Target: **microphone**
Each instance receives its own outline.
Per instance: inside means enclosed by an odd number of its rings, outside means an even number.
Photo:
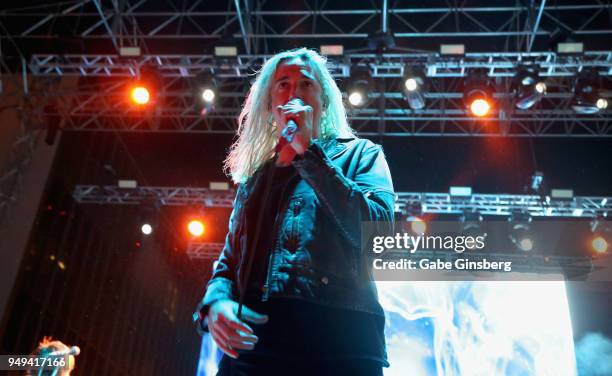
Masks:
[[[281,131],[281,138],[277,146],[276,150],[279,151],[287,144],[291,143],[297,132],[298,128],[297,124],[294,119],[288,119],[286,123],[286,127]],[[304,102],[299,98],[293,98],[286,104],[291,104],[296,105],[303,106]]]
[[[80,348],[77,346],[72,346],[70,349],[61,351],[56,351],[49,354],[49,356],[58,357],[60,357],[68,355],[77,356],[80,354]]]

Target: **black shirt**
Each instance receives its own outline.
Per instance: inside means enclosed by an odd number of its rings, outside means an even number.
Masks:
[[[356,358],[374,360],[387,367],[389,366],[385,356],[384,337],[384,317],[364,312],[326,306],[297,299],[279,298],[271,297],[268,301],[262,302],[262,288],[266,278],[269,257],[275,242],[278,231],[275,227],[275,222],[283,220],[278,216],[287,200],[287,196],[299,178],[294,166],[280,167],[275,166],[273,173],[271,161],[263,167],[247,204],[248,244],[255,252],[245,305],[257,312],[269,315],[269,321],[262,325],[248,323],[254,330],[259,339],[254,349],[247,353],[291,359],[321,359]],[[259,222],[261,228],[257,245],[252,244],[255,228]],[[270,187],[265,208],[263,203],[266,187]],[[269,185],[265,183],[272,173],[273,179]]]

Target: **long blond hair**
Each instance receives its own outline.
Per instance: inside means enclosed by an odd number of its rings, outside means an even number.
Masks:
[[[329,72],[326,59],[314,51],[306,48],[300,48],[279,53],[268,59],[259,72],[256,79],[249,92],[238,119],[237,139],[232,145],[224,165],[225,171],[229,173],[234,183],[243,183],[251,177],[260,166],[273,157],[278,138],[278,127],[273,122],[270,93],[274,74],[279,63],[297,58],[309,64],[322,89],[323,110],[320,122],[319,139],[323,140],[335,137],[344,137],[353,135],[353,131],[348,124],[341,93],[335,81]]]

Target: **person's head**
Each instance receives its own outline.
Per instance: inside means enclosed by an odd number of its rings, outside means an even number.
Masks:
[[[281,118],[277,106],[286,104],[290,99],[299,98],[313,109],[313,136],[321,140],[352,135],[354,131],[348,125],[341,92],[327,68],[326,60],[314,51],[305,48],[301,48],[280,53],[270,58],[263,66],[249,92],[238,120],[239,124],[237,139],[234,143],[224,165],[236,183],[245,182],[263,164],[273,156],[279,138]]]
[[[32,354],[36,356],[45,358],[50,356],[51,354],[59,352],[67,352],[71,349],[69,347],[60,341],[54,340],[50,337],[44,337]],[[75,358],[73,355],[69,355],[68,360],[68,366],[60,369],[61,370],[54,375],[61,376],[70,376],[70,373],[74,370],[75,364]],[[30,371],[28,375],[44,376],[53,374],[53,370],[47,370],[38,372],[34,371]]]

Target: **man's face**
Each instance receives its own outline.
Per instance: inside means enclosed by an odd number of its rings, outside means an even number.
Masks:
[[[276,69],[270,94],[271,98],[272,110],[276,123],[280,125],[282,130],[285,125],[285,119],[282,114],[282,111],[276,107],[287,104],[292,98],[300,98],[307,105],[311,106],[313,110],[313,137],[317,137],[322,108],[322,90],[321,86],[315,77],[309,65],[300,58],[294,58],[278,65]]]

